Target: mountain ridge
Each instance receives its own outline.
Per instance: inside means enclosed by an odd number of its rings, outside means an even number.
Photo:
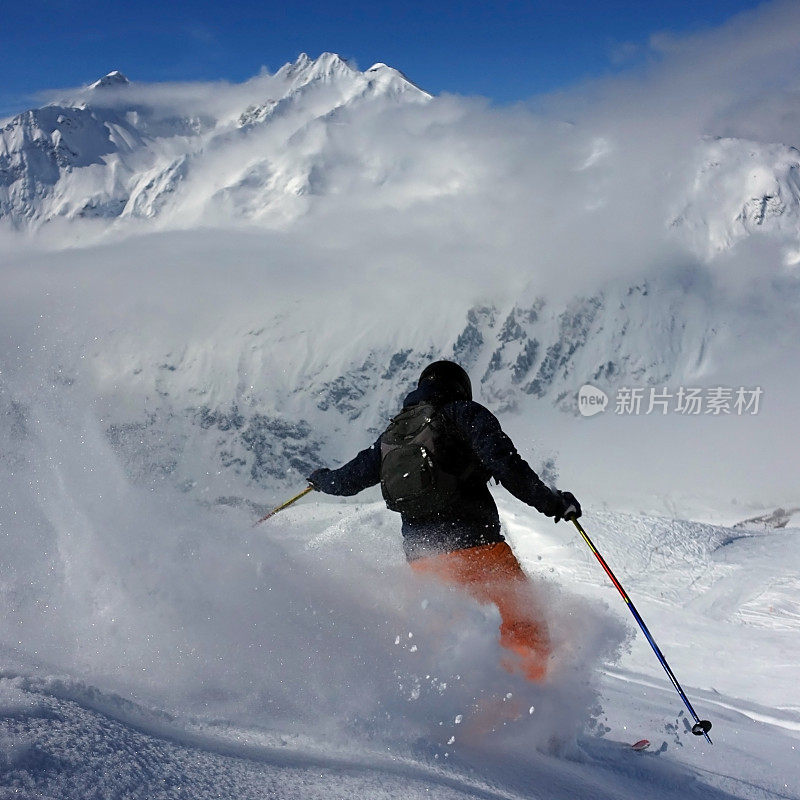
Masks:
[[[112,225],[135,219],[158,219],[162,228],[244,223],[278,228],[307,213],[310,197],[329,199],[344,191],[385,192],[393,187],[408,202],[424,202],[431,192],[447,191],[447,182],[432,173],[408,184],[405,178],[419,145],[408,138],[409,156],[401,156],[402,171],[381,153],[379,141],[343,154],[340,127],[356,129],[361,119],[390,118],[399,109],[443,102],[414,85],[398,70],[379,62],[362,72],[334,53],[324,53],[314,60],[304,53],[272,75],[265,74],[239,85],[217,88],[215,94],[184,101],[182,92],[157,85],[136,84],[116,69],[68,98],[16,115],[0,131],[0,221],[17,229],[37,229],[54,220],[101,219]],[[800,258],[800,153],[789,145],[708,135],[696,141],[682,180],[664,213],[662,226],[705,261],[729,250],[758,230],[794,237],[796,245],[788,260]],[[610,144],[597,138],[589,156],[574,169],[590,173],[609,159]],[[464,170],[479,170],[467,144],[452,192],[474,180]],[[350,162],[346,182],[336,159],[342,158]],[[588,209],[606,201],[587,198]]]
[[[276,176],[269,164],[283,161],[280,150],[315,122],[323,124],[334,113],[377,98],[390,102],[426,102],[431,97],[389,66],[377,64],[362,74],[333,53],[324,53],[313,61],[305,54],[280,68],[273,76],[263,76],[245,85],[252,96],[266,90],[276,95],[243,107],[229,117],[204,113],[171,113],[140,100],[136,92],[139,88],[118,71],[111,72],[71,98],[17,115],[0,130],[0,217],[16,228],[34,228],[58,218],[76,219],[98,217],[112,221],[127,217],[157,217],[170,204],[182,181],[209,149],[244,147],[235,129],[265,127],[276,121],[284,126],[272,146],[273,154],[261,159],[265,167],[247,173],[243,180],[252,188],[254,174]],[[297,162],[284,168],[289,174],[275,186],[266,180],[261,187],[267,204],[285,194],[295,196],[308,186],[309,169]],[[234,193],[242,177],[237,174],[239,161],[235,149],[228,166],[228,185],[207,187],[209,203],[222,193]],[[248,203],[242,216],[251,216]]]

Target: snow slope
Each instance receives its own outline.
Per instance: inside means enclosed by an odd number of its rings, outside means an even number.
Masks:
[[[23,642],[22,656],[6,648],[0,694],[3,787],[37,796],[70,798],[91,795],[156,797],[313,797],[358,790],[371,796],[542,797],[799,797],[795,747],[800,746],[800,709],[793,672],[797,657],[797,607],[777,606],[765,585],[784,584],[787,598],[796,596],[800,530],[741,536],[723,528],[610,514],[588,515],[585,525],[632,595],[700,713],[714,721],[713,748],[691,735],[681,703],[640,635],[621,659],[608,655],[607,643],[620,640],[620,625],[631,625],[622,603],[576,534],[501,498],[506,528],[537,588],[558,645],[559,670],[547,687],[526,687],[496,669],[496,614],[423,585],[411,589],[416,599],[399,610],[395,604],[401,563],[395,519],[379,505],[309,504],[286,512],[273,527],[247,532],[249,515],[231,509],[213,524],[230,530],[223,572],[205,570],[204,561],[221,562],[203,543],[207,514],[194,512],[202,555],[188,561],[131,564],[118,547],[108,552],[105,574],[118,558],[126,562],[127,586],[110,598],[101,584],[82,586],[96,597],[91,617],[70,623],[86,626],[72,671],[92,680],[60,676],[30,653],[48,653],[49,641]],[[466,735],[472,706],[489,684],[503,697],[505,689],[534,712],[475,742]],[[271,600],[247,598],[258,585],[278,591],[281,578],[270,552],[282,552],[281,570],[306,570],[306,589],[278,597],[283,614],[270,615]],[[171,591],[149,592],[150,620],[143,638],[135,633],[142,611],[135,587],[155,568],[168,571]],[[199,604],[192,613],[182,609],[184,647],[175,651],[169,619],[177,596],[189,592]],[[122,669],[111,654],[119,635],[134,638],[143,670]],[[259,646],[259,658],[243,672],[240,636]],[[283,645],[314,630],[313,655]],[[258,618],[259,611],[271,618],[268,640],[246,621]],[[652,741],[648,752],[636,754],[626,745],[644,736]],[[297,692],[297,707],[282,717],[280,705]],[[325,571],[337,589],[332,596],[319,589]],[[224,655],[234,658],[215,676],[212,664]],[[741,571],[751,579],[752,589],[742,591]],[[235,622],[229,615],[235,606],[246,618]],[[389,662],[395,681],[379,674]],[[374,623],[388,612],[390,628]],[[354,567],[361,574],[358,583],[348,583]],[[110,632],[108,614],[121,630]],[[64,659],[61,644],[50,653]]]
[[[471,372],[477,398],[495,411],[537,468],[569,484],[595,504],[613,499],[613,508],[735,521],[781,507],[794,507],[799,476],[793,441],[784,432],[793,429],[799,378],[783,365],[797,361],[800,299],[796,283],[750,283],[744,295],[710,283],[702,273],[664,272],[632,285],[619,280],[601,281],[593,294],[570,297],[486,286],[496,275],[450,283],[447,263],[426,273],[427,292],[406,280],[404,266],[386,267],[376,285],[370,261],[358,253],[343,273],[345,256],[312,239],[313,220],[293,234],[211,231],[142,235],[114,243],[40,252],[33,247],[0,255],[8,287],[2,333],[17,345],[5,353],[0,403],[8,414],[12,408],[24,433],[8,445],[11,451],[36,438],[40,407],[74,419],[71,428],[89,425],[112,443],[131,479],[140,482],[166,480],[211,502],[227,498],[269,504],[319,465],[341,463],[373,440],[429,359],[454,356]],[[646,415],[646,400],[638,417],[614,414],[614,393],[627,385],[676,392],[679,386],[764,388],[758,415]],[[611,407],[601,417],[583,418],[577,412],[577,390],[588,381],[611,396]],[[39,443],[52,456],[59,454],[58,436]],[[742,452],[750,453],[750,468],[741,469]]]

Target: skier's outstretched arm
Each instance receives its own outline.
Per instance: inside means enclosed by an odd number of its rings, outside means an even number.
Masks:
[[[350,461],[337,469],[333,470],[326,468],[317,469],[308,477],[308,481],[315,489],[324,493],[341,496],[352,496],[369,487],[378,484],[380,480],[381,453],[379,439],[371,446],[360,452]]]
[[[526,461],[520,456],[511,440],[503,431],[498,420],[488,409],[472,401],[457,404],[453,415],[457,427],[487,470],[510,492],[519,499],[549,517],[555,517],[557,522],[569,507],[573,506],[575,516],[581,516],[580,504],[570,493],[553,490],[544,483]]]

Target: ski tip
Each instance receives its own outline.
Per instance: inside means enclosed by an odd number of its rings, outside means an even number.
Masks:
[[[642,739],[630,745],[632,750],[639,751],[644,750],[650,746],[650,741],[646,739]]]

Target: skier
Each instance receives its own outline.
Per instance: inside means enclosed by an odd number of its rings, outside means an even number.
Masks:
[[[388,508],[401,513],[404,551],[411,566],[418,574],[431,575],[449,584],[459,586],[481,603],[494,603],[501,615],[500,644],[509,652],[503,666],[537,682],[545,679],[550,649],[546,625],[526,590],[528,580],[502,534],[498,512],[487,485],[492,476],[516,497],[556,521],[581,516],[581,506],[571,493],[549,489],[520,455],[492,412],[473,400],[470,378],[464,369],[454,362],[443,360],[428,365],[419,376],[418,387],[405,398],[402,411],[374,443],[338,469],[316,469],[307,480],[314,489],[331,495],[350,496],[379,483]]]

